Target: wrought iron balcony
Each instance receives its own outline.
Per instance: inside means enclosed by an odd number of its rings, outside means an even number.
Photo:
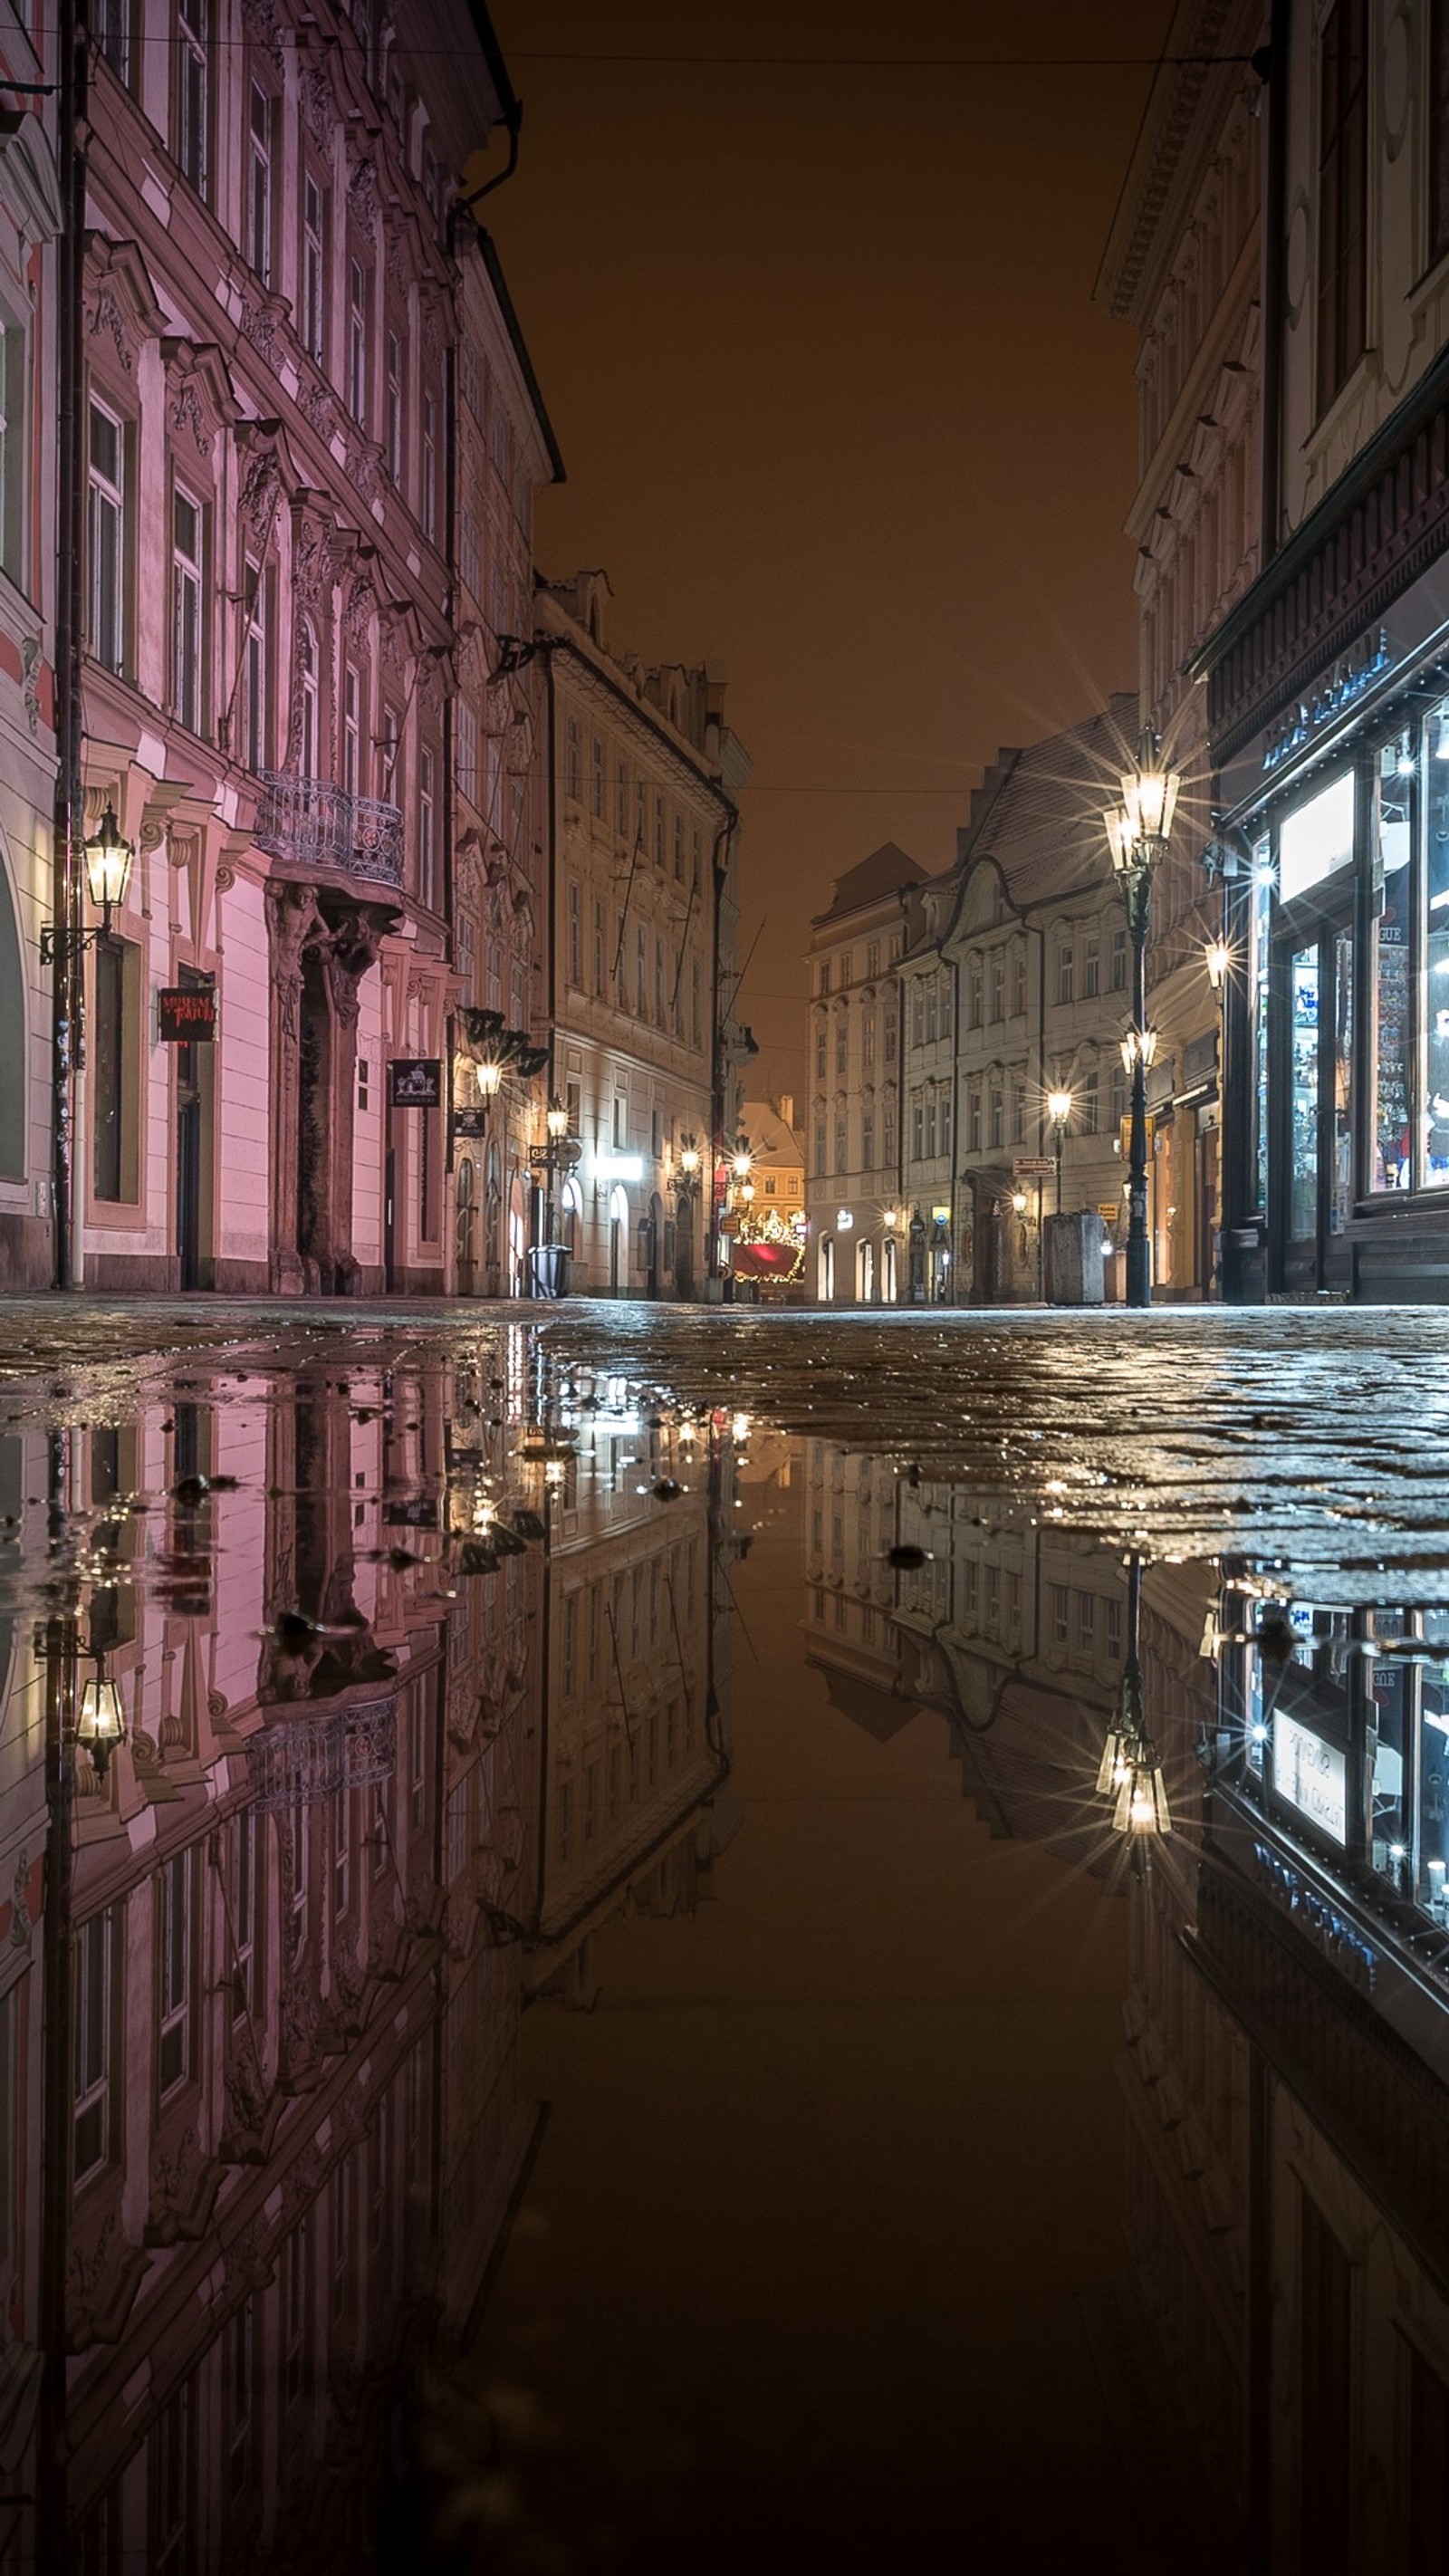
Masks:
[[[257,846],[291,867],[328,870],[366,883],[401,889],[403,882],[403,816],[392,803],[353,795],[334,782],[263,771],[254,830]]]

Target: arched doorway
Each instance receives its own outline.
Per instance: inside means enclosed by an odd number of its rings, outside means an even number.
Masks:
[[[856,1263],[856,1297],[859,1304],[872,1304],[875,1299],[875,1245],[870,1239],[863,1239],[857,1244]]]
[[[521,1184],[515,1175],[509,1194],[508,1227],[508,1294],[515,1299],[526,1295],[527,1249],[527,1220]]]
[[[682,1302],[692,1299],[695,1292],[694,1206],[692,1194],[681,1189],[676,1202],[674,1271],[675,1294]]]
[[[893,1305],[898,1301],[898,1281],[897,1272],[898,1250],[895,1236],[891,1234],[885,1238],[882,1255],[882,1303]]]
[[[661,1201],[655,1192],[650,1198],[648,1212],[641,1224],[640,1235],[641,1267],[644,1273],[646,1298],[657,1299],[660,1287],[660,1253],[663,1221]]]
[[[25,1174],[28,1101],[26,1000],[16,915],[5,862],[0,858],[0,1174],[22,1180]]]
[[[502,1261],[500,1238],[501,1216],[501,1167],[497,1143],[490,1143],[486,1160],[482,1252],[485,1294],[493,1298],[500,1294]]]
[[[628,1294],[628,1235],[629,1213],[627,1196],[622,1186],[616,1184],[611,1191],[609,1203],[609,1278],[610,1294],[616,1297]]]
[[[825,1234],[820,1240],[817,1258],[817,1293],[821,1302],[832,1302],[834,1297],[835,1267],[835,1249],[833,1237]]]
[[[477,1258],[476,1234],[478,1213],[475,1201],[475,1168],[471,1158],[465,1156],[459,1159],[456,1180],[456,1286],[458,1295],[470,1296],[475,1293]]]

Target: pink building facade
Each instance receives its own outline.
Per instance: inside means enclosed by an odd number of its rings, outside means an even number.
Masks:
[[[466,981],[493,975],[489,936],[504,946],[510,995],[531,1025],[538,995],[514,970],[519,914],[481,921],[473,891],[499,588],[509,618],[525,603],[533,489],[557,469],[500,281],[457,197],[464,167],[517,112],[485,15],[460,8],[398,22],[367,6],[292,13],[268,0],[147,0],[137,16],[107,15],[94,62],[85,290],[84,795],[88,829],[109,801],[136,853],[125,903],[86,961],[86,1060],[78,1085],[75,1188],[80,1278],[96,1289],[354,1292],[449,1289],[457,1273],[449,1100],[453,1015]],[[159,995],[182,991],[191,1035],[173,1041]]]

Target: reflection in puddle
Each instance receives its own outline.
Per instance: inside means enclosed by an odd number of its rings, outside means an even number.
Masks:
[[[907,2557],[963,2502],[970,2452],[923,2467],[895,2422],[878,2322],[841,2331],[841,2369],[882,2389],[831,2398],[862,2461],[858,2491],[821,2503],[829,2445],[772,2491],[742,2441],[726,2473],[706,2421],[675,2449],[661,2416],[644,2473],[538,2435],[590,2338],[599,2388],[648,2342],[602,2289],[617,2247],[587,2247],[548,2329],[527,2310],[541,2245],[585,2159],[644,2149],[647,2019],[682,2008],[661,1949],[637,1971],[643,1917],[687,1964],[688,2002],[743,2027],[760,1964],[804,1980],[776,2074],[741,2056],[727,2255],[812,2226],[831,2191],[829,2127],[792,2095],[789,2061],[828,2063],[832,2014],[886,2013],[901,2103],[944,2044],[918,2011],[954,1965],[924,1952],[945,1855],[998,1906],[1018,1902],[990,1856],[1013,1844],[1127,1937],[1115,2198],[1056,2257],[1075,2322],[1054,2360],[1109,2491],[1126,2474],[1205,2533],[1199,2563],[1360,2567],[1449,2538],[1449,1613],[1265,1560],[1173,1561],[891,1457],[779,1436],[744,1413],[673,1408],[602,1372],[572,1373],[517,1327],[448,1362],[361,1333],[289,1368],[190,1357],[164,1393],[90,1424],[13,1418],[0,1438],[0,2567],[575,2566],[736,2563],[775,2564],[765,2532],[870,2530],[874,2474]],[[821,2259],[886,2284],[902,2354],[916,2333],[942,2385],[986,2328],[947,2198],[917,2208],[896,2179],[871,2237]],[[769,1869],[787,1811],[817,1843],[837,1834],[844,1795],[876,1802],[878,1892],[900,1926],[885,2005],[853,1940],[863,1885],[854,1859],[782,1944]],[[1011,2020],[1040,2033],[1012,1979],[1042,1930],[1040,1880],[985,1961],[1004,2018],[972,2027],[1006,2160],[1031,2148],[1012,2126]],[[678,2083],[654,2111],[706,2173],[707,2046],[680,2021]],[[726,2331],[702,2289],[659,2366],[692,2386],[692,2347]],[[1008,2265],[1059,2221],[1002,2183]],[[946,1745],[974,1839],[944,1842],[930,1761]],[[662,2199],[628,2250],[648,2285],[680,2211]],[[910,2225],[963,2265],[946,2323]],[[1068,2059],[1076,1962],[1060,1956],[1057,2038]],[[1030,2332],[1001,2401],[1030,2415]],[[1123,2565],[1190,2564],[1149,2532]],[[927,2361],[901,2422],[933,2420]],[[699,1936],[706,1893],[737,1949]],[[759,2388],[792,2399],[759,2346]],[[561,2100],[544,2142],[543,2068]],[[920,2128],[900,2151],[931,2171]]]

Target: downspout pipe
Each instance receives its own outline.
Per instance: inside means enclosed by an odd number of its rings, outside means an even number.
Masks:
[[[1267,105],[1262,258],[1262,310],[1260,574],[1278,551],[1281,519],[1282,352],[1285,301],[1286,201],[1289,97],[1288,82],[1291,0],[1271,0],[1269,49],[1266,69]]]
[[[87,0],[63,0],[60,12],[59,179],[63,216],[58,248],[57,309],[58,488],[55,641],[57,759],[52,832],[52,907],[57,953],[52,970],[51,1051],[52,1115],[52,1278],[58,1291],[76,1286],[78,1269],[74,1240],[75,1190],[74,1084],[81,1053],[82,968],[72,935],[80,923],[76,863],[83,827],[81,652],[83,635],[84,476],[80,393],[84,375],[83,304],[87,180],[86,145],[89,75]]]

